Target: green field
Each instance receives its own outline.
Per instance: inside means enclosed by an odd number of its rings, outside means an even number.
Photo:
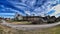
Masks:
[[[0,34],[60,34],[60,25],[54,27],[43,29],[33,30],[27,31],[29,30],[24,31],[20,30],[16,30],[12,28],[3,26],[0,26]]]

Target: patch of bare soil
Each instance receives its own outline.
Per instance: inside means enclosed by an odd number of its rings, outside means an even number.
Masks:
[[[60,25],[59,25],[55,27],[48,28],[44,29],[32,30],[25,30],[27,31],[18,30],[5,26],[0,25],[0,34],[60,34]]]

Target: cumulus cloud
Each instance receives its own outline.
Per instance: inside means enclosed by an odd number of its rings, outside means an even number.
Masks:
[[[56,11],[51,15],[55,15],[60,13],[60,4],[57,5],[52,8]]]
[[[26,14],[30,15],[35,14],[36,16],[39,15],[43,15],[43,17],[45,13],[46,14],[52,10],[53,8],[52,7],[56,6],[59,2],[59,0],[37,0],[39,1],[35,0],[6,0],[8,1],[2,2],[4,1],[0,0],[3,1],[1,2],[5,4],[3,5],[9,8],[10,9],[6,11],[12,11],[15,12],[13,11],[20,13],[22,15],[26,15]],[[57,10],[57,8],[55,8],[56,12],[51,15],[54,15],[56,14],[59,13],[60,10]],[[6,10],[7,9],[4,10],[5,12]],[[6,2],[7,4],[4,3]],[[6,5],[7,5],[8,6],[6,6]],[[10,6],[9,7],[9,5],[10,5]],[[4,9],[4,8],[3,7],[3,9]],[[59,7],[59,9],[60,9],[60,8]]]
[[[29,11],[25,11],[26,14],[31,15],[31,12]]]

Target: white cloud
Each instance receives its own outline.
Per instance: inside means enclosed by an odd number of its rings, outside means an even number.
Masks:
[[[31,12],[29,11],[25,11],[26,14],[31,15]]]
[[[10,10],[7,11],[11,11],[15,13],[16,12],[17,12],[22,15],[26,15],[24,14],[20,11],[10,8],[6,8]]]
[[[28,3],[28,5],[25,4],[25,1],[29,1],[29,0],[22,0],[22,3],[21,2],[15,2],[11,0],[11,1],[8,2],[12,3],[14,6],[17,7],[18,9],[21,9],[24,10],[26,14],[30,15],[35,14],[35,15],[41,15],[44,16],[44,13],[48,13],[50,10],[54,9],[54,7],[52,8],[51,4],[55,4],[56,3],[56,0],[51,0],[51,1],[48,0],[46,3],[43,4],[41,7],[37,8],[34,7],[35,10],[34,10],[34,12],[33,11],[29,11],[29,9],[27,7],[29,7],[32,8],[29,5],[31,5],[33,7],[33,4],[35,3],[35,0],[32,0],[32,1],[30,0],[32,2]],[[58,9],[56,7],[58,6],[55,7],[56,12],[51,15],[55,15],[55,14],[59,13],[60,10],[59,10],[60,8]],[[25,15],[26,15],[17,10],[11,9],[11,10],[19,13]],[[27,6],[27,7],[23,7],[19,5],[24,5],[24,6]],[[41,8],[41,7],[43,7]],[[42,8],[44,8],[42,9]],[[52,8],[52,9],[51,9]]]
[[[60,4],[57,5],[52,8],[56,11],[51,15],[55,15],[59,13],[60,13]]]

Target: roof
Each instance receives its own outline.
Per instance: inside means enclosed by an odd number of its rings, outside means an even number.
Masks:
[[[31,18],[40,18],[42,16],[22,16],[24,17],[28,18],[26,17]]]

